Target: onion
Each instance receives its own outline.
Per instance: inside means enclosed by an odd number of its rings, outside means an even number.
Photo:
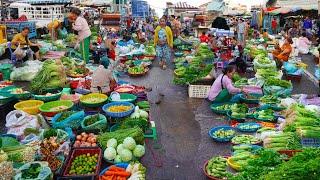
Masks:
[[[94,142],[96,142],[96,138],[94,138],[96,137],[92,138],[92,142],[96,143]]]
[[[85,137],[83,137],[82,140],[84,142],[86,142],[87,138]]]
[[[94,133],[90,133],[89,136],[92,137],[94,136]]]
[[[92,147],[94,147],[98,145],[96,143],[92,143]]]
[[[86,134],[87,133],[83,132],[82,131],[81,136],[85,136]]]

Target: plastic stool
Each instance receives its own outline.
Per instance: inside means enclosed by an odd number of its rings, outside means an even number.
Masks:
[[[149,129],[153,132],[150,134],[145,134],[144,137],[147,138],[152,138],[153,140],[157,140],[157,133],[155,123],[154,121],[150,121],[151,125],[151,128]]]

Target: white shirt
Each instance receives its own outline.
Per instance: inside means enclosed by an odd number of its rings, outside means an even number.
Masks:
[[[73,25],[73,29],[77,31],[78,31],[78,40],[79,42],[84,40],[86,38],[90,36],[91,35],[91,31],[89,26],[86,20],[82,17],[78,17]]]

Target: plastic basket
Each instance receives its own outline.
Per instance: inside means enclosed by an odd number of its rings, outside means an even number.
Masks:
[[[45,103],[39,107],[39,109],[45,116],[52,117],[57,114],[64,111],[71,109],[73,106],[74,105],[72,101],[65,100],[62,100],[58,101],[54,101]],[[60,106],[66,106],[66,108],[61,109],[57,110],[53,110],[53,108],[58,107]]]
[[[210,108],[213,112],[217,114],[225,115],[231,110],[217,110],[216,107],[228,104],[233,104],[231,103],[213,103],[210,107]]]
[[[72,179],[91,178],[98,179],[99,174],[101,165],[102,154],[102,150],[98,147],[92,147],[88,148],[74,148],[70,154],[64,166],[63,176],[66,177],[68,177],[68,179]],[[75,176],[71,175],[67,175],[70,170],[72,162],[77,156],[84,154],[88,154],[89,153],[90,155],[97,154],[98,154],[98,160],[96,166],[96,170],[94,174],[86,175],[79,175]]]
[[[3,79],[6,80],[10,80],[10,73],[11,75],[13,65],[11,64],[1,64],[0,67],[0,71],[3,75]]]
[[[60,100],[69,100],[73,102],[74,104],[78,104],[80,100],[80,97],[78,95],[74,94],[70,95],[66,94],[63,94],[60,98]]]
[[[301,138],[301,142],[302,146],[309,147],[320,147],[320,138]]]
[[[58,93],[54,94],[53,94],[49,96],[43,95],[33,95],[33,98],[36,100],[40,100],[46,102],[54,101],[58,100],[61,96],[61,92]]]
[[[2,93],[4,92],[0,93],[0,96],[4,97],[0,99],[0,104],[5,104],[14,100],[14,95],[13,95],[9,93]]]
[[[113,103],[109,103],[103,106],[102,109],[106,114],[107,116],[115,118],[122,118],[128,116],[132,113],[133,113],[134,109],[135,106],[131,103],[127,102],[111,102]],[[113,106],[119,106],[121,105],[126,106],[130,106],[131,108],[131,109],[125,112],[116,113],[112,112],[109,112],[108,109],[109,108]]]
[[[26,91],[24,92],[19,94],[15,94],[11,92],[12,96],[13,94],[15,98],[19,100],[27,100],[31,98],[31,93]]]
[[[32,115],[36,115],[36,114],[40,113],[39,107],[45,103],[43,101],[35,100],[26,100],[28,101],[23,101],[16,104],[14,106],[15,109],[20,110]]]
[[[259,125],[261,124],[250,122],[246,123],[241,123],[236,126],[237,129],[242,132],[255,132],[263,126]],[[243,126],[247,126],[248,125],[255,125],[258,127],[254,128],[248,129],[243,129]]]
[[[227,159],[227,164],[233,169],[237,171],[240,171],[241,170],[241,166],[238,165],[232,161],[231,157]]]
[[[80,101],[83,106],[88,107],[97,107],[101,106],[107,101],[108,97],[107,95],[99,93],[91,93],[80,97]],[[88,99],[93,99],[91,98],[99,99],[99,101],[95,102],[90,102],[92,103],[86,102]]]
[[[216,126],[218,127],[211,128],[209,131],[209,136],[214,140],[218,142],[230,142],[231,140],[235,135],[235,134],[231,136],[225,138],[221,138],[215,137],[214,138],[213,133],[221,129],[226,130],[231,130],[235,131],[235,129],[233,127],[229,126]]]
[[[95,122],[95,123],[88,126],[85,125],[86,120],[91,117],[96,115],[90,115],[85,117],[81,122],[81,128],[85,131],[93,131],[97,130],[98,131],[102,131],[106,129],[107,129],[108,123],[107,124],[107,119],[104,115],[100,114],[99,115],[99,121]]]
[[[124,93],[120,93],[120,100],[112,100],[111,96],[109,97],[109,101],[112,102],[130,102],[132,103],[136,101],[137,98],[138,97],[132,94]]]
[[[204,173],[207,177],[208,178],[212,180],[222,180],[222,179],[211,176],[208,174],[206,169],[209,162],[210,161],[206,161],[203,167],[203,171]]]
[[[210,90],[211,86],[207,85],[189,85],[188,89],[188,93],[190,98],[207,98],[208,96],[208,94]]]
[[[67,118],[59,122],[56,121],[61,117],[62,113],[56,114],[51,121],[52,123],[53,128],[57,128],[64,129],[65,127],[69,127],[73,129],[77,129],[81,126],[81,122],[83,121],[85,113],[83,112],[85,111],[80,111],[73,114]]]
[[[119,163],[112,165],[113,167],[114,166],[125,169],[127,168],[129,164],[127,163]],[[106,172],[108,171],[111,166],[110,166],[101,171],[101,174],[100,172],[99,176],[103,176],[105,173]]]
[[[233,120],[238,122],[241,123],[245,122],[246,118],[247,117],[243,118],[236,118],[231,116],[231,112],[232,113],[230,110],[228,113],[227,111],[227,115],[230,121],[232,121]]]

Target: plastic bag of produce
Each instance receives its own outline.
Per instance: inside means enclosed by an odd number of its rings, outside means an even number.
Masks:
[[[17,170],[17,174],[15,175],[13,179],[16,180],[28,179],[39,180],[52,179],[53,177],[53,175],[51,170],[48,166],[48,162],[40,161],[34,161],[36,162],[27,163],[22,166]],[[37,176],[33,174],[38,174]],[[29,172],[30,170],[30,174]]]
[[[288,74],[292,74],[296,72],[298,69],[295,64],[287,62],[285,62],[283,66],[286,71]]]
[[[26,55],[26,51],[20,48],[20,44],[13,53],[16,57],[16,58],[20,60],[24,58]]]
[[[61,129],[56,129],[53,131],[55,131],[57,139],[56,141],[60,143],[63,142],[68,141],[69,139],[69,134],[65,131]],[[46,134],[48,134],[48,131],[52,131],[52,129],[48,129],[50,130],[44,130],[41,132],[39,138],[40,136],[40,140],[42,140],[46,138],[48,139],[50,137],[46,137]]]
[[[26,144],[40,140],[40,137],[34,134],[30,134],[28,135],[23,139],[21,141],[22,144]]]
[[[85,117],[83,121],[81,123],[81,128],[86,131],[102,131],[106,129],[107,127],[107,119],[104,115],[100,114],[98,114],[94,115]],[[91,121],[90,123],[88,122]]]
[[[264,86],[263,89],[264,94],[267,95],[274,95],[280,97],[285,97],[283,98],[290,96],[292,92],[292,87],[290,88],[285,88],[277,86]]]
[[[12,111],[6,116],[6,123],[5,125],[8,129],[7,133],[9,134],[13,134],[19,137],[23,136],[24,134],[24,130],[27,128],[40,128],[40,126],[36,117],[28,114],[22,111],[16,110]]]
[[[78,112],[72,114],[72,115],[65,119],[61,121],[58,121],[58,120],[61,116],[64,113],[60,113],[54,116],[52,120],[52,124],[53,128],[59,128],[63,129],[67,127],[69,127],[73,129],[78,129],[80,126],[85,114],[84,111],[80,111]]]

